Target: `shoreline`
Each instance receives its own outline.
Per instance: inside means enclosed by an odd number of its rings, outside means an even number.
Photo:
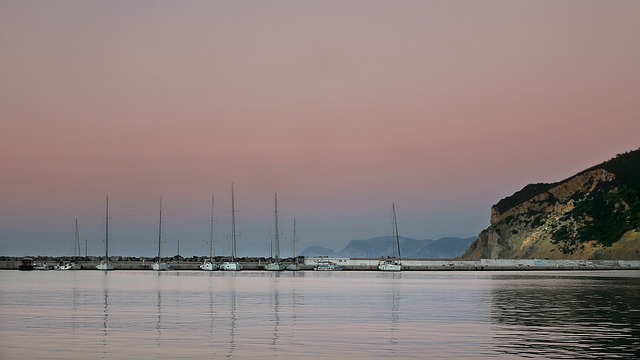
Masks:
[[[565,270],[640,270],[640,260],[552,260],[530,259],[483,259],[478,261],[405,259],[402,262],[402,271],[542,271]],[[380,259],[333,258],[319,257],[310,257],[299,263],[300,271],[313,271],[319,260],[325,261],[329,260],[342,266],[345,271],[378,271],[378,263]],[[110,263],[114,265],[114,271],[145,270],[151,271],[151,265],[156,261],[143,259],[144,260],[115,260]],[[202,261],[194,259],[187,259],[175,260],[163,259],[173,271],[204,271],[199,268]],[[46,270],[61,271],[75,271],[73,270],[54,270],[55,265],[71,260],[67,257],[58,258],[50,257],[33,257],[34,264],[39,265],[46,264]],[[269,263],[268,259],[238,259],[244,270],[255,271],[265,271],[264,266]],[[8,259],[0,260],[0,270],[19,270],[20,258],[12,257]],[[75,261],[82,267],[78,271],[101,271],[96,269],[99,259]],[[283,260],[282,263],[286,265],[295,263],[289,259],[289,261]],[[221,263],[225,260],[219,259],[215,263]],[[35,269],[31,271],[44,271]]]

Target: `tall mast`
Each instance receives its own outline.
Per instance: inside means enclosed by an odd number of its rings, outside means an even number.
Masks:
[[[76,217],[75,222],[75,231],[74,236],[75,234],[74,245],[74,251],[73,256],[75,259],[76,255],[78,258],[80,255],[79,235],[78,226],[78,220]]]
[[[298,258],[296,250],[297,241],[296,228],[296,220],[294,217],[293,224],[293,254],[295,258],[296,264],[298,264]]]
[[[277,197],[277,193],[275,193],[275,257],[276,261],[278,261],[280,256],[279,249],[279,236],[278,215],[278,208]]]
[[[162,262],[161,261],[161,242],[162,216],[162,198],[160,198],[160,202],[159,221],[159,227],[158,246],[158,263]]]
[[[214,196],[212,195],[211,215],[210,234],[210,252],[209,257],[212,262],[213,260],[213,254],[214,226]]]
[[[106,202],[106,216],[105,227],[106,225],[105,234],[105,260],[107,263],[109,259],[108,256],[108,241],[109,235],[108,237],[109,223],[109,202],[108,197],[107,195]]]
[[[396,239],[396,243],[398,250],[398,258],[401,260],[400,248],[399,239],[398,229],[397,222],[395,206],[395,203],[392,204],[393,210],[393,215],[394,231]],[[395,255],[395,245],[394,247],[394,257]]]
[[[235,212],[234,191],[234,184],[232,183],[231,195],[232,205],[232,261],[235,261],[236,253],[236,233]]]

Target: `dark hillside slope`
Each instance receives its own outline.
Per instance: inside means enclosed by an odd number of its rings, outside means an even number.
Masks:
[[[465,259],[493,258],[601,258],[640,259],[640,149],[618,155],[614,158],[585,170],[563,181],[547,184],[530,184],[514,194],[499,201],[491,210],[491,225],[480,233],[478,238],[464,254]]]

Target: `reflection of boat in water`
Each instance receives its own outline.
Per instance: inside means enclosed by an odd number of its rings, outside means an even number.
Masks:
[[[22,258],[18,267],[19,270],[24,271],[29,271],[34,270],[34,266],[33,259],[29,257],[24,257],[26,258]]]
[[[229,337],[230,335],[229,342],[229,352],[226,358],[233,358],[234,353],[236,348],[236,338],[235,340],[236,330],[237,313],[236,302],[236,294],[235,281],[234,277],[231,277],[232,284],[231,287],[231,292],[230,296],[231,296],[230,312]]]
[[[156,339],[157,343],[157,351],[156,355],[159,359],[160,357],[162,345],[162,312],[161,291],[159,286],[158,284],[157,297],[157,319],[156,323],[157,337]]]
[[[293,255],[296,261],[292,264],[287,265],[286,270],[291,271],[296,271],[300,270],[299,262],[299,258],[298,258],[296,249],[298,238],[297,240],[296,227],[296,221],[294,217],[293,226]]]
[[[210,246],[209,258],[204,260],[202,264],[198,267],[202,270],[211,271],[218,270],[218,265],[214,263],[213,249],[214,231],[213,225],[214,221],[214,197],[212,194],[212,206],[211,217],[210,234],[210,238],[209,242]]]
[[[97,270],[101,270],[106,271],[114,269],[114,266],[110,263],[109,259],[108,250],[108,243],[109,235],[108,237],[109,223],[109,202],[107,196],[106,203],[106,207],[105,230],[105,257],[96,267]]]
[[[162,198],[160,198],[160,202],[159,223],[158,248],[158,252],[157,261],[151,266],[152,270],[157,271],[163,271],[168,270],[170,269],[168,264],[164,262],[162,262],[161,253],[161,241],[162,219]]]
[[[314,268],[314,270],[323,271],[339,271],[344,269],[344,266],[336,264],[337,263],[332,262],[327,259],[321,259],[317,261],[317,265]]]
[[[270,271],[281,271],[285,269],[286,265],[280,262],[279,239],[278,213],[277,198],[277,192],[275,195],[275,254],[275,258],[271,258],[271,262],[265,266],[265,270]]]
[[[242,270],[242,265],[236,261],[236,251],[237,248],[236,243],[236,235],[235,212],[235,208],[234,191],[233,182],[232,185],[231,197],[232,203],[232,233],[231,237],[232,243],[231,253],[231,257],[230,261],[227,261],[220,265],[220,270],[227,271],[238,271]]]
[[[393,211],[393,228],[392,251],[393,256],[384,260],[379,263],[378,268],[381,271],[401,271],[401,262],[400,247],[398,231],[396,215],[395,204],[392,205]],[[398,249],[398,257],[396,260],[395,254],[396,244]]]
[[[391,318],[391,322],[390,333],[391,337],[390,342],[392,347],[392,351],[395,356],[396,347],[399,342],[398,326],[400,319],[399,315],[400,311],[400,299],[399,288],[400,286],[396,279],[400,279],[401,274],[397,274],[397,277],[395,274],[391,276],[393,276],[394,280],[392,284],[392,297]]]
[[[274,325],[274,329],[272,341],[271,345],[274,352],[274,357],[278,357],[277,355],[279,351],[278,344],[279,336],[280,338],[279,331],[280,320],[279,309],[279,274],[276,274],[274,280],[273,298],[274,312],[274,317],[273,321]]]
[[[108,290],[108,286],[105,278],[104,289],[104,299],[103,322],[103,334],[102,338],[103,356],[102,358],[104,359],[107,352],[108,346],[107,342],[109,335],[108,329],[109,327],[109,307]]]

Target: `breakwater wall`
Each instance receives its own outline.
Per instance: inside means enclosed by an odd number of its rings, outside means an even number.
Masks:
[[[402,271],[468,270],[569,270],[640,269],[640,260],[558,260],[536,259],[484,259],[477,261],[445,260],[413,259],[402,259]],[[331,258],[327,257],[306,257],[303,264],[313,267],[320,262],[330,262],[344,266],[346,270],[376,270],[380,259]]]
[[[110,263],[114,266],[114,270],[150,270],[154,261],[122,260],[112,260]],[[199,266],[201,262],[177,261],[166,261],[172,270],[200,270]],[[263,270],[266,262],[257,261],[240,261],[245,270]],[[21,260],[0,260],[0,270],[17,270]],[[97,270],[96,266],[101,261],[93,260],[82,261],[75,261],[80,266],[80,270]],[[59,262],[50,260],[46,261],[41,261],[35,260],[34,264],[39,267],[54,271]],[[303,267],[302,270],[312,270],[312,268]]]
[[[640,260],[558,260],[536,259],[484,259],[477,261],[410,259],[402,259],[402,271],[442,271],[521,270],[640,270]],[[300,265],[301,270],[312,270],[320,262],[331,262],[343,266],[346,271],[377,271],[380,259],[335,258],[323,257],[306,257]],[[115,260],[111,262],[117,270],[151,270],[152,261],[139,260]],[[167,261],[172,270],[199,270],[200,262],[182,261]],[[263,261],[240,261],[245,270],[262,270],[267,262]],[[20,259],[0,260],[0,270],[17,270]],[[96,270],[97,260],[77,261],[82,270]],[[59,263],[51,259],[43,261],[35,261],[39,265],[46,263],[48,269],[52,270]]]

